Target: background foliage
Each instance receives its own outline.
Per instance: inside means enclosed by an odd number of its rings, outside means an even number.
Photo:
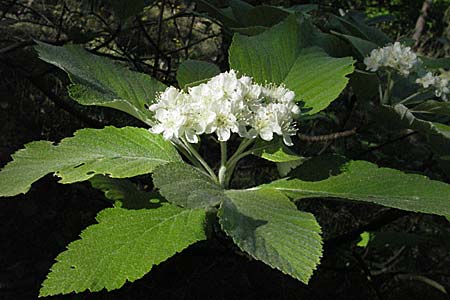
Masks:
[[[154,76],[166,84],[176,84],[175,71],[187,58],[215,62],[223,70],[227,69],[228,50],[231,40],[230,28],[209,17],[192,1],[129,1],[129,6],[120,1],[35,1],[5,0],[0,3],[0,77],[0,165],[10,160],[10,154],[27,142],[34,140],[58,140],[83,127],[99,128],[108,125],[143,125],[121,113],[107,108],[83,107],[70,100],[66,92],[67,78],[62,72],[40,61],[31,47],[37,39],[56,45],[72,43],[83,45],[89,52],[116,60],[125,67]],[[449,226],[445,218],[403,212],[384,208],[311,199],[298,204],[302,209],[316,214],[325,234],[325,252],[322,264],[308,287],[244,256],[239,256],[227,239],[219,237],[209,245],[200,243],[153,270],[151,274],[119,291],[79,296],[85,299],[136,299],[150,296],[156,299],[208,298],[239,299],[302,299],[421,299],[427,297],[447,299],[441,290],[449,287]],[[61,186],[50,176],[32,187],[32,193],[0,202],[0,299],[35,299],[39,286],[57,254],[91,222],[98,211],[110,205],[110,201],[88,184]],[[383,166],[425,174],[434,179],[450,182],[448,166],[438,159],[421,132],[421,124],[411,130],[400,126],[387,126],[389,112],[374,113],[370,108],[373,103],[356,98],[358,90],[344,93],[329,110],[302,123],[303,142],[294,150],[306,156],[319,153],[338,153],[354,159],[368,160]],[[424,1],[331,1],[247,1],[254,5],[266,4],[290,6],[301,4],[318,4],[320,9],[313,13],[318,20],[325,20],[327,11],[338,14],[353,9],[365,11],[368,16],[383,21],[377,25],[395,39],[411,38]],[[435,57],[448,57],[450,50],[450,0],[439,0],[432,3],[425,20],[425,25],[415,46],[418,52]],[[277,169],[265,160],[250,158],[238,166],[239,181],[232,184],[236,187],[246,187],[265,183],[276,177]],[[375,232],[365,248],[356,247],[362,232]],[[310,137],[334,132],[345,133],[342,138],[325,138],[317,141]],[[142,191],[149,190],[147,178],[133,178]],[[93,178],[92,185],[107,188],[108,184]],[[107,220],[121,210],[112,211],[103,217]],[[368,82],[363,78],[353,76],[350,81]],[[124,201],[117,191],[112,201]],[[214,157],[217,148],[203,153]],[[236,205],[246,207],[235,194]],[[320,172],[310,172],[308,176],[319,176]],[[228,1],[216,1],[225,7]],[[57,299],[75,299],[69,295]],[[113,89],[112,94],[121,92]]]

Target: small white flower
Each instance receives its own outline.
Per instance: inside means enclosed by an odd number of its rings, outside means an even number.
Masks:
[[[166,110],[160,109],[156,111],[155,118],[160,122],[153,127],[149,130],[153,133],[158,133],[156,134],[162,133],[164,138],[168,140],[174,139],[179,137],[182,126],[184,123],[186,118],[182,115],[180,111],[176,109],[172,110]]]
[[[420,78],[416,79],[416,83],[420,84],[425,88],[427,88],[431,86],[434,86],[436,79],[431,72],[428,72],[426,75]]]
[[[206,130],[206,133],[211,133],[215,132],[217,136],[219,141],[228,141],[231,135],[231,132],[236,133],[239,131],[239,125],[236,116],[232,113],[231,108],[231,103],[227,102],[222,102],[212,108],[215,115],[215,119],[209,125]]]
[[[436,89],[435,90],[435,95],[445,101],[449,100],[448,99],[448,95],[450,94],[450,89],[449,82],[448,78],[444,78],[443,76],[437,76],[436,79],[435,85],[434,85]]]

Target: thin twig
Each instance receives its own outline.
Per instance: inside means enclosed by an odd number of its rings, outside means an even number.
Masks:
[[[354,129],[346,130],[346,131],[329,134],[324,135],[312,136],[306,135],[298,132],[298,136],[300,140],[310,142],[324,142],[341,138],[351,136],[356,134],[357,128],[352,128]]]

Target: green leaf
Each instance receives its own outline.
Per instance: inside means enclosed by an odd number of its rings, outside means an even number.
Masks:
[[[197,11],[207,12],[208,15],[224,24],[225,26],[234,27],[239,27],[240,23],[236,19],[231,9],[232,8],[224,9],[217,7],[219,1],[207,0],[209,1],[203,0],[196,0],[197,6]]]
[[[258,156],[272,162],[289,162],[296,161],[302,158],[295,153],[284,145],[280,138],[276,138],[271,141],[264,141],[259,139],[256,143],[250,150],[253,155]]]
[[[412,128],[428,138],[433,149],[437,153],[443,155],[447,153],[446,149],[450,146],[450,126],[435,122],[426,121],[416,117],[413,114],[407,107],[402,104],[398,104],[393,106],[388,106],[384,105],[379,108],[384,117],[384,121],[392,122],[393,121],[406,128]]]
[[[366,40],[350,35],[341,34],[336,32],[333,33],[343,38],[349,42],[356,51],[356,55],[359,56],[359,59],[363,59],[364,57],[368,56],[373,49],[378,48],[376,44]]]
[[[296,160],[288,161],[284,162],[280,162],[276,163],[278,172],[280,176],[280,177],[284,177],[288,175],[292,170],[298,167],[304,163],[304,162],[308,159],[304,157],[300,157]]]
[[[429,100],[416,105],[413,109],[412,107],[411,112],[415,113],[430,114],[441,115],[446,116],[450,116],[450,103],[448,102],[441,102],[433,100]]]
[[[380,249],[385,249],[388,247],[392,248],[405,246],[408,247],[414,247],[420,244],[437,246],[444,246],[443,245],[447,246],[449,243],[444,241],[437,236],[435,236],[428,234],[417,234],[405,232],[379,231],[381,232],[364,232],[368,234],[367,246]]]
[[[260,5],[262,6],[257,6],[251,9],[245,14],[239,14],[239,11],[233,10],[235,14],[245,27],[262,26],[267,27],[271,27],[280,22],[288,16],[289,12],[283,9],[278,7],[265,5]]]
[[[0,196],[11,196],[27,192],[32,183],[49,173],[55,172],[61,178],[60,183],[70,183],[87,180],[97,174],[107,175],[117,178],[131,177],[152,172],[156,166],[181,159],[174,147],[160,135],[151,134],[147,129],[128,127],[120,128],[106,127],[102,129],[82,129],[77,131],[73,137],[66,138],[56,145],[47,141],[39,141],[26,144],[24,148],[12,155],[13,160],[6,165],[0,173]]]
[[[393,106],[389,106],[383,105],[379,107],[378,112],[374,110],[374,115],[379,116],[379,121],[381,121],[384,126],[407,128],[413,129],[418,132],[423,136],[427,138],[428,144],[434,154],[438,157],[439,167],[450,177],[450,162],[448,159],[450,144],[450,126],[435,122],[426,121],[416,117],[407,107],[401,104],[398,104]]]
[[[302,4],[298,5],[295,5],[285,9],[292,12],[298,12],[305,13],[305,14],[319,9],[319,5],[317,4]]]
[[[308,48],[301,51],[296,61],[291,70],[285,78],[284,83],[298,95],[299,95],[305,104],[305,108],[312,108],[307,114],[314,114],[328,107],[331,102],[336,99],[347,84],[349,80],[346,76],[354,71],[353,60],[351,57],[339,58],[332,58],[319,48]]]
[[[260,26],[252,26],[248,27],[236,27],[230,28],[235,32],[240,33],[244,35],[251,36],[252,36],[260,34],[268,29],[268,27]]]
[[[372,42],[379,46],[383,46],[393,41],[385,33],[378,28],[371,26],[367,25],[364,21],[363,16],[359,16],[357,12],[351,12],[345,17],[332,16],[332,18],[329,23],[338,26],[334,28],[342,33],[350,36],[354,36],[358,38]]]
[[[36,49],[41,59],[62,69],[67,72],[73,84],[69,88],[69,94],[76,101],[84,105],[95,105],[108,107],[120,110],[130,114],[148,124],[152,124],[152,113],[145,107],[154,102],[156,93],[165,89],[165,85],[145,74],[134,72],[123,66],[118,65],[109,59],[91,54],[86,51],[79,46],[75,45],[68,45],[61,47],[49,45],[38,41]]]
[[[281,193],[273,190],[247,191],[230,190],[225,192],[228,197],[222,204],[219,210],[219,221],[223,229],[243,251],[271,266],[307,284],[320,259],[322,250],[322,243],[320,235],[320,227],[312,214],[298,211],[295,205]]]
[[[146,192],[138,189],[136,185],[127,179],[117,179],[104,176],[98,175],[93,177],[89,181],[93,187],[104,192],[106,198],[113,201],[115,207],[120,207],[130,209],[138,209],[155,207],[155,201],[159,202],[160,195],[155,192]]]
[[[177,72],[177,80],[180,88],[183,88],[196,85],[203,82],[220,73],[220,68],[216,65],[205,61],[193,60],[185,60],[180,66]]]
[[[332,101],[336,99],[349,81],[345,76],[353,72],[353,61],[352,57],[340,58],[332,58],[319,48],[305,48],[318,43],[317,39],[310,30],[309,26],[304,27],[299,24],[296,16],[291,16],[284,21],[259,35],[248,37],[237,34],[233,38],[229,53],[230,66],[244,74],[253,76],[254,80],[260,83],[269,82],[277,84],[284,83],[289,88],[295,92],[298,98],[305,102],[305,107],[311,109],[308,113],[313,114],[326,108]]]
[[[366,248],[368,246],[371,236],[370,232],[364,231],[366,232],[361,233],[360,236],[361,240],[356,244],[358,247]]]
[[[440,215],[450,215],[450,185],[442,182],[431,180],[424,176],[415,174],[406,174],[398,170],[386,168],[380,168],[376,165],[365,161],[352,161],[341,166],[341,173],[319,181],[308,181],[298,178],[290,178],[278,180],[268,184],[260,186],[259,189],[268,190],[274,189],[282,192],[293,199],[312,198],[337,198],[374,203],[390,207],[417,212],[430,213]]]
[[[223,191],[218,184],[211,180],[209,176],[191,165],[181,162],[174,162],[157,167],[152,175],[154,184],[158,188],[161,195],[170,202],[183,207],[192,208],[206,207],[215,205],[222,201],[224,197]]]
[[[278,171],[281,177],[285,176],[293,169],[297,167],[303,163],[307,159],[303,157],[298,155],[284,145],[280,138],[276,138],[269,142],[261,140],[258,140],[254,146],[249,150],[253,155],[258,156],[269,161],[276,163]]]
[[[450,57],[435,58],[431,57],[424,56],[420,56],[421,62],[422,60],[422,65],[431,70],[445,69],[449,70],[450,68]]]
[[[60,254],[43,284],[40,293],[40,297],[75,292],[79,293],[88,290],[92,292],[99,291],[106,287],[108,291],[122,287],[127,280],[132,282],[142,277],[156,265],[160,263],[198,241],[205,240],[205,212],[201,210],[188,210],[167,204],[163,204],[157,209],[128,210],[120,208],[112,208],[103,210],[97,217],[98,224],[90,226],[81,233],[81,239],[69,244],[66,251]]]

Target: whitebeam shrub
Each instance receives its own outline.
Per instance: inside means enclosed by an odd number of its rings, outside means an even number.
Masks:
[[[342,157],[318,156],[310,159],[300,156],[285,146],[295,143],[296,122],[300,117],[311,118],[328,107],[344,89],[354,68],[354,59],[350,57],[332,57],[320,47],[334,44],[336,39],[319,31],[307,20],[293,14],[277,25],[256,36],[235,35],[229,50],[230,71],[220,74],[219,67],[205,62],[190,61],[189,68],[179,68],[177,76],[180,89],[166,86],[150,76],[132,71],[105,58],[96,56],[75,45],[60,47],[39,43],[36,49],[41,59],[65,70],[72,81],[68,91],[71,97],[82,105],[97,105],[121,110],[149,125],[151,129],[131,127],[118,128],[110,126],[100,129],[83,128],[56,144],[48,141],[31,142],[12,155],[13,160],[0,171],[0,197],[8,197],[27,192],[33,183],[51,172],[61,178],[60,182],[65,184],[89,180],[95,188],[101,189],[114,204],[97,214],[97,223],[90,226],[58,256],[40,290],[40,297],[87,291],[113,290],[141,278],[155,266],[197,242],[205,240],[217,233],[228,236],[242,252],[307,284],[322,257],[321,227],[312,213],[299,210],[294,201],[310,198],[320,198],[327,202],[335,198],[376,204],[403,210],[450,216],[450,185],[429,179],[419,174],[407,174],[363,161],[342,161]],[[283,178],[261,185],[238,190],[230,188],[234,171],[240,160],[249,155],[254,155],[289,169],[298,166],[299,171],[321,174],[320,179],[306,180],[296,172],[284,173]],[[370,69],[375,71],[382,66],[396,69],[402,74],[410,74],[417,61],[416,55],[398,43],[374,52],[366,61]],[[143,191],[127,178],[151,173],[152,191]],[[218,137],[198,148],[203,134]],[[427,87],[435,86],[437,80],[429,75],[423,81]],[[220,161],[208,153],[218,149],[220,144]],[[392,84],[388,85],[385,99],[390,99]],[[241,138],[232,148],[226,145],[237,141],[232,136]],[[303,101],[302,115],[297,103]],[[333,172],[338,164],[340,172]],[[309,166],[301,165],[308,159]],[[239,180],[239,172],[233,176]]]

